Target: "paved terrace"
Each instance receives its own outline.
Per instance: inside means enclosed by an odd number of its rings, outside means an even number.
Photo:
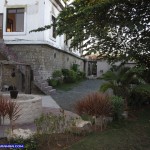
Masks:
[[[87,80],[74,87],[72,90],[68,91],[59,91],[59,90],[54,93],[50,96],[40,95],[42,98],[43,113],[47,113],[50,112],[56,114],[56,115],[60,113],[60,108],[64,109],[67,116],[70,117],[77,117],[79,116],[72,112],[74,112],[74,108],[73,106],[77,100],[78,100],[84,96],[94,91],[97,91],[99,88],[102,81],[98,80]],[[34,123],[23,124],[19,125],[19,124],[14,128],[30,129],[33,131],[35,131],[35,127]],[[3,136],[4,131],[10,126],[0,126],[0,137],[6,136],[5,135],[5,133]]]
[[[67,91],[63,91],[57,90],[55,93],[51,94],[52,98],[56,101],[59,106],[64,109],[67,110],[74,112],[74,105],[76,101],[77,101],[86,95],[94,91],[98,91],[100,86],[102,83],[102,81],[101,80],[93,79],[94,80],[90,79],[92,80],[87,80],[81,83],[75,87],[71,90]]]

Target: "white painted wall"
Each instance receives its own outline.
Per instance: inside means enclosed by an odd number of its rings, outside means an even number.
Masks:
[[[39,27],[44,27],[42,26],[48,25],[52,23],[52,15],[56,18],[61,10],[60,6],[54,1],[56,0],[6,0],[0,0],[0,13],[3,13],[3,38],[6,44],[48,44],[63,50],[66,49],[64,50],[70,51],[64,42],[64,39],[65,41],[64,35],[60,36],[57,36],[55,40],[52,36],[52,29],[44,31],[45,32],[35,32],[29,33],[31,30],[36,29]],[[7,8],[25,8],[24,28],[24,32],[6,32],[6,12]],[[74,54],[80,55],[79,51],[73,51]]]
[[[110,65],[106,62],[108,61],[102,60],[98,60],[97,63],[97,77],[100,77],[103,73],[107,72],[110,68]]]
[[[108,71],[111,67],[111,65],[105,60],[97,60],[97,77],[99,77],[104,73]],[[130,61],[123,66],[127,67],[131,67],[131,68],[135,66],[136,64],[136,63],[131,61],[130,63]],[[121,62],[118,62],[114,63],[114,65],[118,66],[122,63]]]
[[[0,0],[0,13],[3,13],[4,11],[4,0]]]
[[[3,37],[5,41],[25,41],[34,41],[43,40],[43,35],[45,34],[41,32],[37,33],[33,33],[29,34],[29,31],[33,29],[37,28],[44,25],[43,20],[42,14],[42,10],[44,10],[43,0],[25,0],[27,1],[21,0],[14,0],[16,1],[11,0],[7,0],[7,3],[3,2],[6,0],[2,0],[2,3],[0,0],[0,2],[3,7]],[[25,8],[24,26],[24,32],[6,32],[6,12],[7,8]]]

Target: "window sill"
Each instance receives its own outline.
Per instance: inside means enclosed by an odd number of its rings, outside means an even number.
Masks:
[[[7,36],[15,36],[22,35],[26,35],[26,33],[24,32],[4,32],[4,34],[2,35]]]
[[[51,41],[56,42],[56,38],[51,37],[50,40],[53,40]]]

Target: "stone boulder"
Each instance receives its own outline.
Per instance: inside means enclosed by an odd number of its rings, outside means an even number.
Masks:
[[[92,123],[89,121],[85,121],[81,119],[76,119],[74,126],[70,128],[71,133],[79,134],[83,134],[88,132],[88,133],[92,131]]]
[[[18,128],[20,129],[14,129],[13,132],[9,132],[7,137],[10,138],[20,138],[18,137],[25,139],[29,138],[35,133],[29,129],[24,129]]]

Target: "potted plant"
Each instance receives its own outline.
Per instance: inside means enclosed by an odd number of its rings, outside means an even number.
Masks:
[[[9,86],[8,90],[10,91],[10,95],[11,99],[16,99],[18,94],[18,91],[16,87],[12,85],[10,86]],[[11,75],[11,76],[13,79],[16,75],[15,68],[13,68]]]
[[[16,99],[18,95],[18,91],[16,87],[11,85],[9,88],[10,93],[10,97],[13,99]]]

